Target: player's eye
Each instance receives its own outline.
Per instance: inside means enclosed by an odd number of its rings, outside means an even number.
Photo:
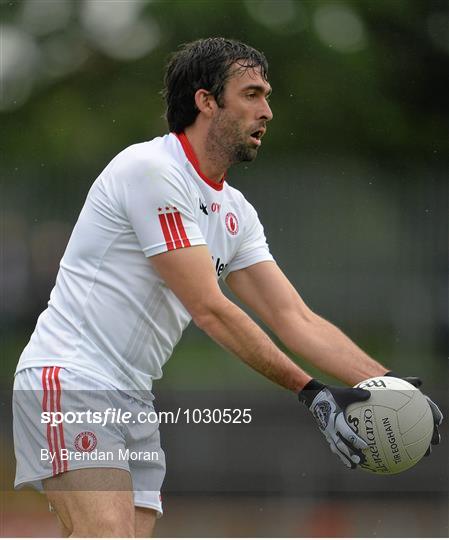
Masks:
[[[248,93],[246,96],[247,98],[251,100],[255,98],[256,97],[256,93],[252,92],[253,93]]]

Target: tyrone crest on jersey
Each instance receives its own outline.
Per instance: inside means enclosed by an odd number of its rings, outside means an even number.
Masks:
[[[239,226],[237,216],[232,212],[228,212],[226,215],[225,220],[226,228],[229,234],[233,236],[237,235],[239,231]]]

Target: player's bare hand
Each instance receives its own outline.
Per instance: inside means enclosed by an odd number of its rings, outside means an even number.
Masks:
[[[341,459],[346,466],[353,469],[365,461],[363,450],[367,448],[367,443],[356,434],[346,421],[344,412],[347,406],[358,401],[364,401],[370,398],[370,391],[358,388],[344,388],[328,386],[313,378],[298,395],[300,401],[308,407],[315,419],[320,430],[328,442],[332,451]]]

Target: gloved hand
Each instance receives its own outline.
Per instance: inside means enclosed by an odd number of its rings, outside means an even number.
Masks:
[[[364,389],[356,388],[344,388],[328,386],[313,378],[298,395],[299,401],[305,404],[312,413],[321,431],[330,445],[331,451],[338,455],[345,465],[353,469],[366,460],[361,450],[368,447],[367,443],[356,434],[346,421],[344,413],[347,406],[355,402],[369,400],[370,392]]]
[[[430,455],[432,449],[431,448],[432,445],[439,445],[441,438],[438,427],[442,422],[444,417],[441,411],[437,405],[426,395],[424,395],[428,402],[433,416],[434,424],[434,429],[431,441],[431,444],[426,452],[426,456]],[[391,371],[390,371],[385,374],[385,376],[395,377],[403,380],[411,384],[415,387],[418,388],[422,386],[422,381],[420,378],[411,376],[407,377],[402,377],[398,375]]]

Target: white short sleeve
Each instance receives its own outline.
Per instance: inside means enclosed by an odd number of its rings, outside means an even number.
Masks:
[[[198,245],[206,244],[197,222],[194,212],[194,202],[188,186],[177,168],[177,164],[172,161],[164,155],[152,158],[135,156],[130,155],[125,159],[116,161],[110,171],[114,179],[114,184],[121,195],[120,199],[123,203],[123,210],[127,216],[144,254],[148,257],[171,250]]]
[[[268,261],[275,261],[269,250],[262,224],[261,224],[256,211],[252,205],[245,201],[247,206],[245,221],[244,234],[240,245],[235,255],[227,266],[224,278],[225,280],[231,272],[248,267],[259,262]]]

